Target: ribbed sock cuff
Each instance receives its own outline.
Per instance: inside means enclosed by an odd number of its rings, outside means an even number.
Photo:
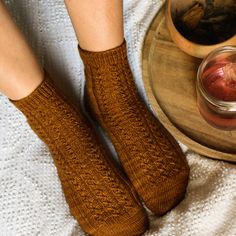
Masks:
[[[26,97],[19,100],[10,100],[17,108],[25,114],[27,114],[33,112],[43,106],[45,109],[47,106],[47,104],[50,99],[51,98],[57,93],[52,82],[49,79],[45,78],[39,86],[30,94]]]
[[[126,41],[124,40],[122,44],[114,48],[104,51],[98,52],[94,52],[88,51],[83,49],[78,46],[79,52],[82,59],[85,65],[97,67],[99,67],[105,64],[109,64],[111,65],[116,64],[116,63],[127,59],[127,52],[126,45]]]

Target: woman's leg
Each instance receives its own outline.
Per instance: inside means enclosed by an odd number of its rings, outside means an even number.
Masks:
[[[77,220],[84,231],[93,236],[108,236],[115,235],[119,236],[140,235],[147,229],[148,223],[146,213],[130,183],[117,171],[115,166],[111,161],[106,149],[88,120],[83,116],[82,112],[74,107],[54,86],[48,77],[47,73],[44,74],[41,67],[19,31],[8,14],[2,3],[0,5],[0,20],[1,24],[0,31],[0,91],[4,93],[11,99],[13,104],[26,116],[29,124],[34,131],[48,146],[50,150],[60,178],[65,197],[71,212]]]
[[[93,51],[104,51],[108,49],[113,48],[119,45],[123,42],[124,38],[123,31],[123,1],[121,0],[65,0],[66,5],[74,27],[77,38],[78,38],[80,47],[86,50]]]
[[[28,95],[42,82],[43,78],[43,72],[42,68],[38,63],[32,51],[26,42],[22,34],[13,21],[10,16],[7,10],[2,1],[0,1],[0,25],[1,23],[0,32],[0,91],[11,99],[16,100],[20,99]]]
[[[164,214],[179,202],[184,196],[188,181],[189,169],[185,157],[176,141],[163,127],[147,109],[138,94],[127,58],[126,45],[123,39],[122,0],[65,0],[80,46],[80,55],[85,65],[86,85],[86,90],[91,109],[94,113],[96,118],[109,135],[121,160],[121,162],[127,174],[138,192],[148,207],[154,212],[159,215]]]

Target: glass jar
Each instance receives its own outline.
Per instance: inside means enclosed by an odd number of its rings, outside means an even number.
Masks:
[[[236,129],[236,47],[230,46],[225,46],[216,49],[209,54],[202,62],[198,70],[196,87],[197,89],[197,102],[198,108],[203,118],[210,124],[217,128],[227,130],[231,130]]]

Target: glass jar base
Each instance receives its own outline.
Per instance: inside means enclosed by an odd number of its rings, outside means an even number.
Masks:
[[[218,114],[214,113],[213,113],[203,104],[199,105],[198,103],[198,109],[201,115],[207,123],[214,127],[215,128],[227,131],[231,131],[236,130],[236,117],[229,117],[227,118]]]

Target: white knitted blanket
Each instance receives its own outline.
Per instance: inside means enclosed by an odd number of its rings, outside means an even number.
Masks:
[[[21,113],[14,108],[3,95],[0,95],[0,236],[83,236],[84,234],[75,221],[70,215],[53,162],[47,148],[30,129]],[[236,165],[205,158],[185,148],[186,153],[191,169],[191,175],[186,197],[177,207],[163,217],[156,217],[150,214],[150,229],[144,236],[231,236],[236,235]],[[76,47],[77,42],[74,34],[62,0],[6,0],[13,15],[23,30],[38,56],[49,72],[54,75],[56,83],[63,89],[65,93],[79,103],[83,94],[82,89],[84,84],[83,69]],[[144,92],[141,76],[141,50],[145,33],[152,19],[162,4],[160,0],[124,0],[124,9],[125,31],[128,44],[128,50],[131,66],[136,78],[140,91]]]

